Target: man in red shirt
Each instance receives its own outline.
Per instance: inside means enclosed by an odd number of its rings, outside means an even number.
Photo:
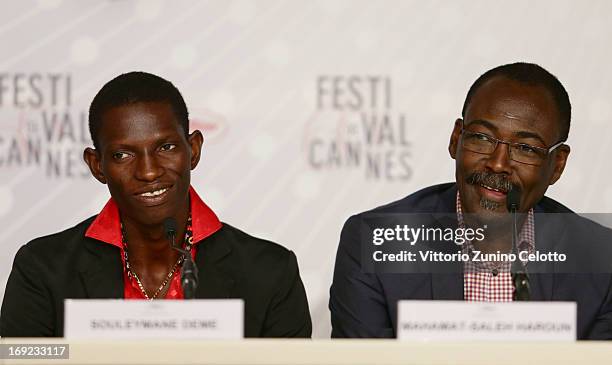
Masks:
[[[199,162],[203,138],[199,130],[189,133],[188,113],[184,100],[176,87],[160,77],[140,71],[121,75],[107,83],[96,95],[90,107],[89,124],[94,147],[84,150],[84,158],[93,176],[108,187],[111,198],[99,214],[63,232],[36,239],[21,248],[16,256],[5,293],[0,320],[0,337],[63,336],[63,299],[73,298],[182,299],[184,294],[181,286],[180,269],[184,259],[182,254],[170,247],[163,225],[164,219],[173,218],[177,223],[176,232],[177,244],[189,253],[199,268],[199,283],[195,298],[242,298],[245,302],[245,337],[311,337],[311,323],[306,296],[299,274],[295,254],[279,245],[253,237],[219,220],[190,185],[190,174]]]

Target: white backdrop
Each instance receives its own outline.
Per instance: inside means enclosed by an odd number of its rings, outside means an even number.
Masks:
[[[2,296],[16,249],[34,237],[62,230],[99,211],[108,197],[107,189],[89,176],[81,160],[81,151],[89,142],[85,113],[94,94],[107,80],[130,70],[145,70],[170,79],[182,92],[192,115],[192,125],[205,131],[204,157],[193,176],[193,185],[222,219],[252,234],[280,243],[296,252],[309,297],[315,337],[329,337],[328,293],[340,228],[348,216],[404,196],[427,185],[453,180],[453,163],[445,149],[454,119],[459,115],[469,84],[484,71],[500,64],[522,60],[539,63],[559,77],[568,90],[573,104],[573,120],[569,143],[573,148],[564,176],[548,193],[579,212],[611,212],[612,192],[608,158],[612,150],[612,65],[610,1],[539,1],[277,1],[28,1],[0,2],[0,228],[0,292]]]

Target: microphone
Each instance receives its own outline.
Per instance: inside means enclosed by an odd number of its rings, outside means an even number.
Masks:
[[[519,209],[520,204],[521,192],[520,188],[513,186],[509,192],[508,190],[507,197],[506,206],[509,212],[514,213]]]
[[[181,253],[183,257],[183,262],[181,270],[181,283],[183,291],[183,295],[185,299],[191,299],[195,298],[195,294],[198,284],[198,269],[192,257],[191,252],[183,249],[175,245],[176,229],[177,224],[175,218],[169,217],[163,220],[163,225],[164,231],[169,241],[171,247]]]
[[[194,299],[195,297],[196,290],[198,286],[198,270],[197,266],[193,260],[190,252],[183,256],[185,257],[181,271],[181,281],[183,292],[184,299]]]
[[[518,257],[518,252],[517,243],[518,239],[517,224],[517,212],[520,206],[521,191],[519,187],[513,186],[511,190],[507,192],[507,197],[506,206],[508,210],[512,215],[512,252],[515,256],[515,260],[512,262],[511,269],[512,281],[514,289],[513,300],[518,301],[528,301],[530,298],[530,290],[529,277],[526,268]]]
[[[174,218],[170,217],[165,219],[164,218],[163,225],[164,231],[166,235],[166,236],[170,241],[172,249],[173,248],[175,248],[176,225],[176,221]]]

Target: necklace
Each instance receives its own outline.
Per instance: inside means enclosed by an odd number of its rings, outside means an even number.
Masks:
[[[140,290],[146,299],[151,300],[156,299],[159,295],[170,282],[180,265],[184,260],[184,255],[179,256],[176,262],[160,285],[150,297],[146,291],[138,275],[131,267],[129,260],[127,242],[127,236],[122,223],[121,223],[122,241],[125,267],[128,277],[133,277],[135,280]],[[192,232],[192,225],[191,214],[188,219],[183,244],[183,248],[190,254],[191,250],[193,233]]]
[[[125,250],[125,258],[126,266],[130,273],[135,279],[141,291],[146,299],[152,300],[157,298],[157,297],[171,280],[178,267],[182,262],[184,257],[181,254],[178,259],[163,281],[153,294],[152,296],[149,296],[144,287],[139,277],[129,264],[127,253],[127,250]]]

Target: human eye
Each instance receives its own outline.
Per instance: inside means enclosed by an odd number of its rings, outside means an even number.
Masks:
[[[485,134],[476,132],[468,132],[468,136],[467,137],[471,140],[475,142],[492,142],[492,137],[489,136]]]
[[[525,144],[517,144],[516,146],[515,144],[515,149],[520,153],[526,155],[536,155],[540,154],[540,152],[538,148]]]
[[[130,157],[130,156],[128,153],[119,151],[118,152],[114,152],[112,155],[112,157],[114,160],[121,161],[126,159]]]
[[[164,143],[160,148],[161,151],[168,151],[172,150],[176,148],[176,145],[172,143]]]

